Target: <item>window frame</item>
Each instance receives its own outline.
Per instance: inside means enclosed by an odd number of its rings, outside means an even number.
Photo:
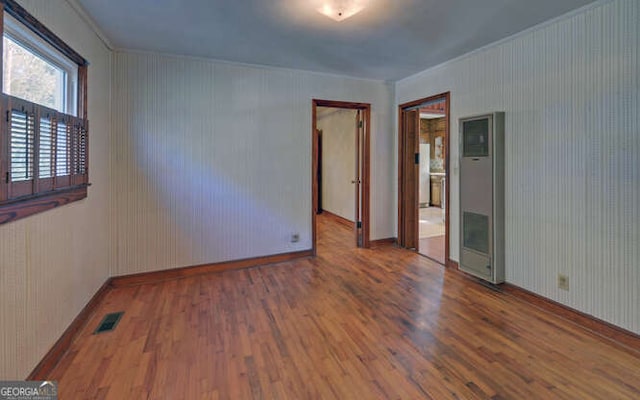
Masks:
[[[71,62],[67,66],[73,65],[77,67],[75,75],[75,88],[67,87],[67,94],[72,89],[74,99],[66,99],[65,113],[5,94],[0,80],[0,224],[2,224],[86,198],[87,194],[89,170],[89,129],[87,118],[87,72],[89,63],[46,27],[13,0],[0,0],[2,15],[0,15],[0,32],[4,35],[5,31],[4,16],[9,14],[19,25],[18,32],[22,30],[36,35],[47,47],[60,53]],[[25,181],[11,181],[11,132],[9,127],[13,120],[12,111],[24,112],[25,108],[33,113],[34,129],[34,142],[33,179]],[[39,160],[40,148],[39,134],[42,119],[48,119],[48,123],[53,123],[52,141],[57,140],[57,122],[64,126],[66,143],[73,148],[65,154],[72,159],[66,162],[70,167],[68,175],[57,175],[57,153],[52,156],[53,168],[53,177],[42,177],[39,171],[41,165]],[[55,58],[38,49],[34,49],[14,34],[16,30],[10,28],[8,36],[17,39],[19,44],[48,61]],[[0,40],[0,66],[4,67],[3,58],[3,44]],[[54,154],[57,150],[57,142],[47,149]],[[75,105],[75,111],[68,108]]]
[[[60,70],[65,74],[65,78],[62,103],[64,108],[57,111],[67,114],[77,116],[77,103],[78,65],[61,52],[39,36],[9,13],[5,13],[3,21],[3,34],[18,45],[44,61],[50,64]]]

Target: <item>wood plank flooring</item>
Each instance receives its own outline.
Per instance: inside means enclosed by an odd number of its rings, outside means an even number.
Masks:
[[[112,290],[50,377],[59,381],[60,399],[537,399],[640,399],[640,351],[619,345],[509,295],[496,292],[413,253],[389,246],[371,250],[352,248],[352,230],[318,216],[318,256],[279,264]],[[104,313],[126,311],[115,332],[91,335]]]
[[[445,265],[445,235],[438,236],[419,239],[419,253],[424,255],[444,265]]]

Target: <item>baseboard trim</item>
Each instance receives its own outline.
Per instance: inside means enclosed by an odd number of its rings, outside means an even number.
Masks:
[[[354,228],[355,222],[347,219],[331,212],[323,209],[322,214],[323,214],[337,222],[350,228]]]
[[[450,259],[448,259],[446,263],[446,267],[454,270],[458,270],[459,272],[459,266],[458,262],[454,261]]]
[[[507,294],[527,302],[539,308],[561,317],[578,325],[600,336],[607,338],[636,352],[640,353],[640,336],[632,332],[603,320],[575,309],[517,286],[509,283],[505,283],[500,286],[503,293]]]
[[[77,336],[93,315],[96,309],[110,291],[115,288],[131,286],[211,273],[271,264],[312,256],[312,250],[301,251],[239,260],[159,271],[108,278],[71,323],[61,336],[28,376],[25,380],[47,380],[50,374],[66,354]]]
[[[48,380],[50,374],[62,359],[69,349],[74,340],[90,319],[98,306],[109,292],[112,288],[110,277],[98,290],[67,328],[62,335],[28,376],[25,380]]]
[[[113,287],[125,287],[176,279],[218,272],[241,269],[270,264],[282,262],[300,258],[309,257],[313,255],[313,250],[306,250],[302,251],[294,252],[238,260],[192,266],[127,275],[113,277],[111,283]]]
[[[390,238],[379,239],[371,241],[370,242],[370,246],[371,248],[384,246],[393,245],[397,242],[397,238],[396,237],[392,237]]]
[[[538,308],[560,317],[573,323],[597,335],[608,339],[622,346],[635,352],[640,353],[640,335],[570,307],[515,285],[508,283],[504,283],[499,285],[490,285],[496,288],[500,292],[526,302]],[[479,281],[479,279],[460,270],[457,262],[449,259],[447,263],[447,268],[475,281]]]

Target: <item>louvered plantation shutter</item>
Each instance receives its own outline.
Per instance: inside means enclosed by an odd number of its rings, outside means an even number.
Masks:
[[[61,188],[70,186],[71,182],[70,178],[71,164],[71,158],[70,151],[71,147],[70,143],[71,139],[71,134],[68,121],[68,116],[64,115],[58,115],[56,122],[56,169],[55,188]]]
[[[86,121],[79,118],[71,117],[70,119],[71,135],[71,177],[72,185],[80,185],[88,182],[88,168],[87,161],[88,149],[88,136],[86,126]]]
[[[34,183],[37,172],[36,159],[36,127],[35,123],[36,119],[34,105],[25,101],[13,98],[9,98],[8,102],[7,117],[6,115],[9,144],[9,167],[7,179],[8,194],[7,198],[12,199],[30,195],[35,193]]]
[[[80,118],[65,114],[10,96],[5,95],[2,103],[6,112],[6,140],[3,144],[7,150],[1,153],[6,155],[6,174],[4,189],[0,194],[0,200],[11,200],[34,195],[45,194],[55,190],[88,184],[88,122]]]
[[[38,136],[39,140],[38,163],[38,175],[37,188],[38,192],[45,192],[53,190],[54,186],[55,168],[55,113],[54,111],[47,111],[43,109],[40,113],[39,120],[39,125]]]
[[[78,163],[77,184],[89,184],[88,175],[89,171],[88,158],[89,147],[88,124],[88,120],[78,119],[79,131],[79,156]]]
[[[58,189],[66,187],[88,184],[88,123],[86,120],[65,114],[58,113],[54,122],[55,130],[55,172],[54,187]]]

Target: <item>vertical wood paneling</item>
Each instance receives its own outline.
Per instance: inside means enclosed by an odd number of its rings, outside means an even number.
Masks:
[[[111,257],[109,213],[110,171],[108,154],[110,125],[111,55],[98,38],[64,0],[19,0],[20,4],[76,50],[90,61],[89,74],[89,119],[91,123],[91,187],[87,199],[15,222],[0,226],[0,327],[0,379],[24,379],[42,358],[109,275]]]
[[[383,82],[346,78],[296,71],[238,65],[188,58],[129,52],[116,52],[114,66],[114,168],[116,223],[117,266],[114,275],[126,274],[311,249],[311,98],[372,103],[373,114],[372,127],[373,176],[372,193],[372,239],[393,236],[392,202],[393,172],[389,167],[393,156],[389,151],[391,96],[390,87]],[[301,235],[299,243],[289,243],[293,232]]]
[[[400,81],[396,84],[396,103],[400,103],[450,90],[452,94],[452,180],[451,257],[457,260],[459,249],[458,214],[458,118],[490,111],[506,111],[506,255],[507,281],[640,334],[640,115],[639,92],[640,2],[633,0],[602,2],[494,45]],[[557,273],[570,275],[570,291],[557,289]]]

